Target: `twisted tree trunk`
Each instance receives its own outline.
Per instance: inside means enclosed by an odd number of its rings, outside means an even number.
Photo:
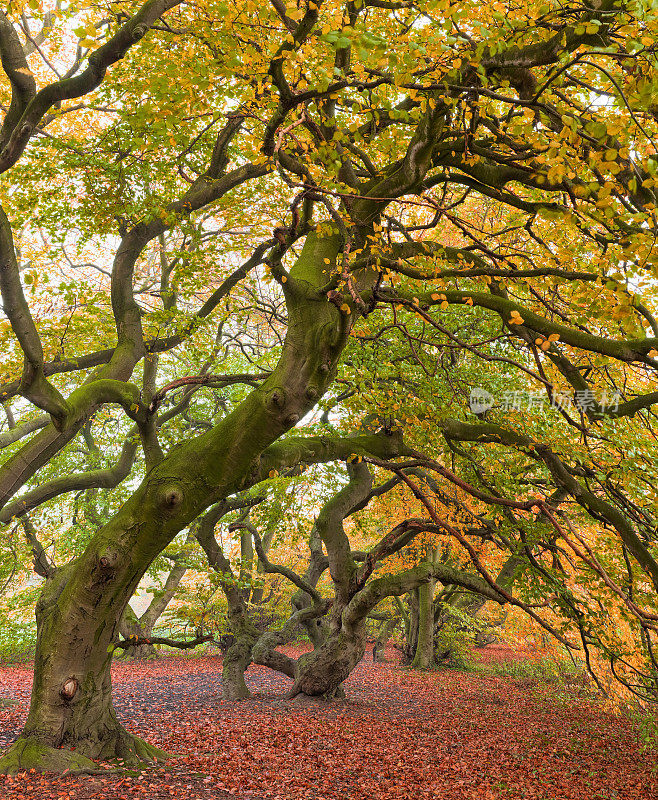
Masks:
[[[21,736],[0,761],[0,772],[14,772],[24,769],[88,769],[94,766],[91,759],[120,757],[128,761],[163,757],[162,753],[123,731],[112,709],[110,668],[112,647],[122,615],[139,582],[153,559],[209,504],[265,477],[272,466],[262,452],[314,405],[332,380],[338,355],[347,341],[351,321],[316,291],[335,264],[342,240],[338,235],[322,238],[310,233],[290,274],[287,295],[289,325],[280,360],[271,376],[213,429],[177,447],[152,468],[141,485],[110,522],[96,533],[82,555],[47,583],[40,602],[35,672],[29,716]],[[285,443],[271,454],[274,464],[316,455]]]

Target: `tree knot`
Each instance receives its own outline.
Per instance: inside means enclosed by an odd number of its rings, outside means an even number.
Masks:
[[[135,41],[139,41],[140,39],[144,37],[148,30],[148,26],[144,24],[139,24],[135,26],[132,32],[132,37]]]
[[[99,565],[102,570],[107,570],[113,567],[116,563],[118,557],[117,553],[109,550],[106,550],[99,558]]]
[[[179,487],[171,486],[166,488],[165,488],[162,494],[162,505],[168,510],[173,510],[177,508],[182,504],[184,496],[182,491]]]
[[[282,388],[280,387],[273,390],[270,394],[268,398],[268,405],[272,406],[276,408],[283,408],[285,404],[285,394]]]
[[[79,687],[79,681],[74,677],[69,677],[62,686],[60,690],[60,695],[63,699],[68,701],[72,700],[76,693]]]

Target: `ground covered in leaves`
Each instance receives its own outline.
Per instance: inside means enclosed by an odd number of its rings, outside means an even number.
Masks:
[[[269,800],[492,800],[502,798],[549,800],[650,800],[658,798],[658,776],[655,756],[641,752],[630,722],[602,711],[591,699],[531,680],[449,670],[418,674],[403,667],[389,650],[390,663],[374,665],[368,655],[346,683],[346,701],[282,700],[290,681],[262,667],[251,667],[247,675],[255,698],[238,703],[223,703],[220,690],[221,657],[169,657],[147,663],[117,663],[113,670],[117,711],[126,728],[161,748],[180,755],[165,767],[130,776],[57,777],[28,774],[0,778],[1,800],[115,798],[119,800],[206,799]],[[27,712],[31,675],[28,667],[0,667],[0,745],[5,746],[15,738]],[[486,649],[484,661],[498,661],[514,656],[500,648]]]

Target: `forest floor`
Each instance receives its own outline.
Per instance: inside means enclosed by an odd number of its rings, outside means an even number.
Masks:
[[[418,673],[401,667],[393,650],[387,651],[388,663],[373,664],[369,653],[346,682],[347,700],[328,703],[310,699],[290,701],[281,699],[291,682],[265,668],[252,666],[246,675],[254,698],[238,703],[222,702],[220,685],[221,657],[169,657],[147,662],[114,665],[115,706],[126,728],[169,752],[182,754],[163,767],[128,776],[56,777],[25,773],[0,779],[0,800],[87,800],[93,798],[119,800],[347,800],[546,800],[658,800],[658,757],[642,751],[630,721],[603,711],[579,686],[558,687],[529,678],[518,679],[488,674],[486,665],[520,657],[497,645],[480,652],[485,668],[479,672],[446,670]],[[5,746],[19,733],[29,702],[31,670],[26,666],[0,667],[0,697],[18,701],[0,708],[0,745]]]

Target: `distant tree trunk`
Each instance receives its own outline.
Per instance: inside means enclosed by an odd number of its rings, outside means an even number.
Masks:
[[[316,587],[320,578],[329,565],[329,562],[323,551],[321,538],[317,529],[317,525],[314,524],[309,537],[310,561],[303,579],[311,586]],[[329,633],[325,617],[310,617],[306,614],[301,624],[314,648],[320,647],[327,637]],[[297,611],[310,607],[312,603],[312,597],[307,593],[300,589],[293,596],[291,600],[292,607]]]
[[[366,644],[366,630],[365,619],[360,620],[357,624],[347,626],[334,619],[328,638],[316,649],[309,653],[300,656],[292,696],[301,693],[311,696],[320,696],[328,700],[343,694],[341,684],[347,679],[354,668],[364,656]]]
[[[419,669],[429,669],[434,663],[434,619],[433,598],[436,580],[431,579],[417,588],[418,605],[418,616],[417,641],[412,666]]]
[[[300,657],[291,696],[301,693],[328,698],[335,696],[344,681],[364,655],[366,640],[366,616],[385,598],[412,592],[417,599],[417,588],[432,581],[427,602],[430,634],[433,622],[431,605],[435,578],[440,577],[443,583],[457,581],[472,586],[494,598],[498,597],[485,582],[435,562],[424,562],[410,570],[369,580],[378,561],[398,551],[422,530],[423,521],[413,520],[401,523],[381,539],[365,556],[360,566],[356,564],[344,526],[345,517],[366,506],[377,490],[372,490],[372,476],[365,462],[348,463],[349,483],[323,506],[316,520],[317,530],[326,547],[334,590],[334,599],[329,622],[329,632],[324,642],[312,652]],[[418,616],[418,606],[416,601],[416,620]]]
[[[417,648],[418,641],[419,621],[419,594],[418,589],[414,589],[410,594],[409,603],[409,618],[408,631],[406,643],[406,656],[409,662],[412,660]]]
[[[386,660],[384,656],[385,649],[389,639],[396,627],[400,621],[400,616],[394,616],[383,624],[379,632],[373,647],[373,662],[383,662]]]
[[[222,687],[223,699],[232,701],[246,699],[252,696],[245,682],[245,673],[252,661],[252,648],[257,639],[257,631],[253,632],[250,625],[250,621],[244,620],[241,627],[236,621],[233,629],[235,636],[234,641],[224,656],[222,672]]]
[[[127,606],[126,610],[119,624],[118,629],[120,635],[123,639],[128,640],[132,638],[145,639],[149,639],[152,634],[152,629],[148,630],[140,624],[140,621],[131,607]],[[155,647],[150,644],[142,644],[126,647],[123,651],[123,658],[131,658],[139,660],[157,658],[158,653]]]
[[[150,639],[157,623],[173,598],[187,570],[186,564],[181,560],[177,560],[167,576],[163,589],[155,594],[149,605],[139,619],[129,604],[119,624],[119,633],[125,639],[129,639],[134,636],[140,639]],[[133,647],[126,647],[124,651],[125,657],[139,659],[156,658],[160,655],[152,644],[141,644]],[[186,545],[190,542],[194,535],[190,532],[186,540]]]
[[[252,660],[252,648],[259,636],[259,632],[249,617],[244,594],[239,588],[230,564],[214,536],[214,529],[221,518],[233,508],[228,502],[215,504],[201,519],[195,532],[196,538],[206,554],[210,565],[221,577],[221,585],[227,600],[229,626],[234,638],[223,658],[222,681],[223,698],[227,700],[240,700],[250,698],[250,692],[246,684],[244,675]],[[245,552],[244,535],[241,539],[241,553]]]
[[[350,543],[344,529],[344,520],[358,505],[366,500],[372,487],[372,477],[366,463],[348,465],[350,482],[324,505],[317,517],[314,528],[326,547],[335,596],[326,636],[313,651],[300,657],[292,695],[301,693],[313,696],[335,697],[342,683],[365,654],[366,638],[365,616],[348,625],[343,618],[343,611],[358,590],[355,580],[358,568],[352,556]]]

